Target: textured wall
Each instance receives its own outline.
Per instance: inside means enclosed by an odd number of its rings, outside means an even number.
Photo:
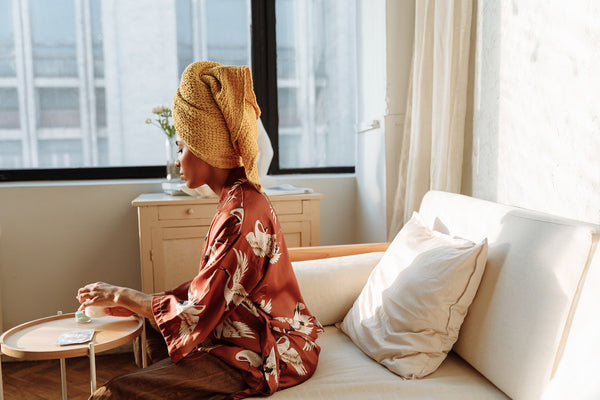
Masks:
[[[557,1],[511,1],[479,0],[477,4],[477,23],[473,110],[473,151],[472,164],[465,174],[469,179],[465,186],[474,196],[600,224],[600,71],[598,65],[600,58],[600,2],[591,0]]]

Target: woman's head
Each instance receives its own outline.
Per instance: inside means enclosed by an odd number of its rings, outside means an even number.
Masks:
[[[210,165],[218,168],[227,169],[243,166],[249,179],[259,187],[256,161],[258,153],[257,136],[257,120],[261,113],[253,91],[251,74],[248,67],[226,66],[213,62],[205,62],[191,63],[182,74],[181,83],[174,96],[172,110],[174,123],[177,133],[186,146],[194,155]]]

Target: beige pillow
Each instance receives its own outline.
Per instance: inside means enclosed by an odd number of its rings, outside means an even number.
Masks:
[[[419,215],[415,212],[410,221],[403,227],[371,274],[365,287],[340,325],[343,330],[363,352],[395,373],[407,379],[423,377],[435,371],[443,361],[457,339],[459,330],[481,280],[487,257],[487,239],[478,244],[467,240],[446,235],[432,230],[423,224]]]

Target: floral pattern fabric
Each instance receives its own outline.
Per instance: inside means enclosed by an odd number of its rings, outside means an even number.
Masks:
[[[309,378],[315,371],[320,350],[315,340],[323,328],[306,307],[293,271],[279,223],[268,198],[246,179],[242,168],[234,170],[222,192],[217,211],[208,233],[198,274],[194,279],[162,295],[154,296],[152,306],[156,322],[166,341],[171,358],[175,363],[195,350],[209,352],[242,372],[249,386],[248,390],[235,394],[234,399],[256,394],[270,394],[279,389],[295,385]]]

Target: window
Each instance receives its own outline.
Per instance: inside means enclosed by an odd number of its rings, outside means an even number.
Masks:
[[[183,69],[193,60],[208,59],[231,65],[251,65],[263,120],[276,152],[271,169],[272,173],[353,170],[356,116],[355,5],[351,0],[177,0],[170,2],[151,0],[145,3],[93,0],[0,0],[0,72],[0,180],[164,177],[164,136],[158,128],[143,123],[155,105],[170,103]]]
[[[332,168],[336,170],[350,170],[339,167],[349,167],[353,170],[355,159],[354,135],[356,123],[356,73],[355,6],[353,1],[343,0],[276,0],[277,89],[279,121],[278,132],[278,162],[280,170],[298,172],[320,168]]]
[[[0,107],[0,169],[7,170],[61,168],[68,168],[84,166],[100,166],[106,161],[107,135],[102,33],[100,14],[100,0],[77,2],[77,7],[73,0],[59,0],[52,2],[41,0],[16,1],[0,0],[0,6],[4,11],[0,19]]]

